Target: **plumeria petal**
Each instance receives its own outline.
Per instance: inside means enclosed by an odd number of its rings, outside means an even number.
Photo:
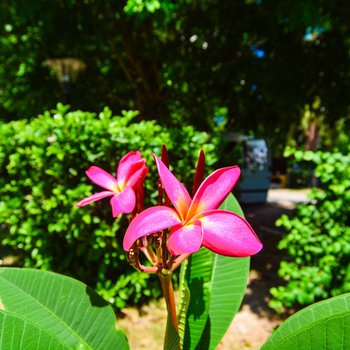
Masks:
[[[170,234],[168,241],[168,248],[171,254],[175,256],[182,254],[190,254],[198,251],[202,245],[203,237],[202,227],[200,221],[196,221],[185,225],[180,225],[173,228]]]
[[[156,162],[157,167],[160,178],[163,186],[170,200],[180,215],[183,220],[186,216],[186,215],[191,202],[191,199],[186,189],[174,175],[170,171],[159,158],[153,155]]]
[[[110,196],[114,195],[116,193],[109,191],[102,191],[90,196],[85,198],[76,204],[76,206],[81,207],[86,205],[104,198]]]
[[[113,217],[117,217],[119,215],[123,213],[131,213],[135,207],[136,199],[134,190],[130,187],[126,187],[123,191],[118,194],[116,194],[111,198],[110,205],[111,203]]]
[[[218,169],[206,178],[200,186],[193,198],[187,217],[189,219],[198,213],[207,210],[214,209],[218,208],[227,196],[232,190],[238,179],[240,175],[240,170],[238,166],[232,166]]]
[[[111,175],[102,169],[96,166],[91,166],[86,172],[87,176],[96,184],[102,187],[111,191],[115,191],[118,189],[117,180]]]
[[[202,244],[209,249],[219,254],[228,256],[243,257],[254,255],[262,249],[262,244],[249,224],[245,219],[231,212],[223,210],[210,210],[202,213],[202,217],[199,219],[202,223],[204,235]]]
[[[118,183],[120,188],[124,188],[124,186],[130,186],[130,187],[134,186],[137,182],[141,180],[142,181],[146,175],[148,171],[148,169],[145,165],[145,160],[141,160],[136,162],[130,165],[130,166],[127,173],[126,171],[126,176],[123,180],[118,177]]]
[[[138,150],[134,152],[130,152],[123,156],[120,161],[118,165],[117,172],[117,176],[118,180],[126,182],[126,178],[128,177],[130,166],[142,159],[141,158],[141,154]]]
[[[146,209],[142,212],[133,219],[130,224],[125,234],[123,243],[123,247],[126,251],[130,249],[136,240],[144,236],[154,233],[181,223],[181,220],[178,215],[176,211],[171,208],[163,206],[157,206]]]

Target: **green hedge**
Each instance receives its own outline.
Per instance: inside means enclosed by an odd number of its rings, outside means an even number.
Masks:
[[[91,165],[97,165],[109,172],[114,173],[120,158],[129,151],[140,150],[146,159],[151,171],[145,182],[147,196],[155,201],[157,180],[151,152],[160,154],[163,142],[167,145],[171,163],[176,169],[176,173],[185,183],[191,183],[197,155],[200,148],[205,149],[209,166],[215,162],[215,146],[209,139],[207,134],[199,132],[189,125],[178,129],[167,129],[152,121],[133,122],[136,112],[123,112],[121,116],[114,116],[107,107],[98,115],[89,112],[77,111],[69,112],[66,106],[58,105],[56,110],[47,112],[30,121],[22,120],[0,125],[0,236],[4,251],[10,251],[18,256],[20,266],[33,267],[56,271],[76,277],[96,289],[108,300],[114,302],[117,307],[143,302],[149,298],[158,296],[159,290],[157,278],[136,272],[127,264],[121,244],[127,221],[125,217],[113,220],[108,200],[103,200],[82,208],[75,208],[73,204],[98,190],[85,175],[85,171]]]
[[[286,285],[270,289],[274,299],[269,304],[280,311],[285,307],[307,304],[346,292],[350,292],[350,157],[349,150],[344,154],[338,151],[330,152],[306,152],[291,150],[290,154],[294,155],[297,162],[309,163],[319,181],[319,187],[312,190],[309,203],[298,205],[292,218],[284,215],[277,221],[277,225],[284,227],[288,234],[279,242],[279,249],[287,250],[288,260],[282,261],[279,270],[279,275],[285,280]]]

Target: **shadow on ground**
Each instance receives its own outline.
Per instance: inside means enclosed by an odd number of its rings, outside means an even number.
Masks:
[[[290,216],[293,212],[298,204],[308,201],[307,197],[309,190],[302,190],[273,188],[269,190],[267,201],[261,204],[250,204],[242,205],[246,218],[256,232],[263,244],[263,248],[261,252],[251,258],[251,269],[250,280],[247,293],[242,304],[247,304],[253,312],[263,317],[271,317],[271,310],[267,304],[270,299],[269,288],[282,284],[282,280],[278,276],[277,272],[281,261],[286,258],[285,252],[277,249],[278,243],[282,238],[285,233],[282,227],[276,227],[275,222],[283,214]]]
[[[292,203],[289,208],[279,202],[267,202],[263,204],[244,205],[243,209],[247,219],[258,235],[263,244],[263,250],[258,254],[251,258],[251,268],[250,281],[248,287],[247,293],[243,301],[243,305],[247,304],[253,312],[262,317],[270,317],[276,313],[267,306],[270,299],[269,289],[274,286],[280,285],[282,281],[278,276],[277,272],[281,261],[286,258],[284,252],[277,249],[278,243],[282,238],[284,233],[283,229],[275,226],[276,220],[283,214],[291,215],[294,211]]]

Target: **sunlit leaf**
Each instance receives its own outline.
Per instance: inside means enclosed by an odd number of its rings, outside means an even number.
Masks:
[[[82,283],[65,276],[49,272],[29,269],[0,268],[0,326],[1,330],[0,343],[0,348],[8,350],[28,349],[32,350],[45,349],[51,350],[58,349],[86,349],[101,350],[116,349],[125,350],[129,349],[128,343],[122,332],[116,329],[116,319],[112,307],[91,289]]]
[[[322,349],[345,350],[350,348],[350,292],[321,302],[316,303],[298,312],[285,321],[272,335],[263,346],[260,350],[301,350]]]
[[[190,292],[190,297],[186,315],[186,323],[183,349],[196,349],[201,338],[206,325],[209,312],[211,288],[212,288],[211,279],[213,265],[212,258],[212,254],[210,251],[203,247],[197,253],[192,255],[189,259],[186,274],[186,280],[188,288]]]

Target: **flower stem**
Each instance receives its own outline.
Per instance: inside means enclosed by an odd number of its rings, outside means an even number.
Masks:
[[[167,275],[159,274],[159,276],[163,293],[166,303],[168,315],[165,335],[164,346],[164,350],[169,349],[169,344],[172,344],[171,348],[174,348],[174,342],[179,343],[178,328],[178,322],[176,312],[175,301],[171,274]],[[176,346],[176,348],[179,349],[179,345]]]
[[[182,262],[190,256],[190,254],[183,254],[177,257],[172,261],[171,260],[171,264],[169,264],[169,270],[172,272],[178,267],[180,266]]]

